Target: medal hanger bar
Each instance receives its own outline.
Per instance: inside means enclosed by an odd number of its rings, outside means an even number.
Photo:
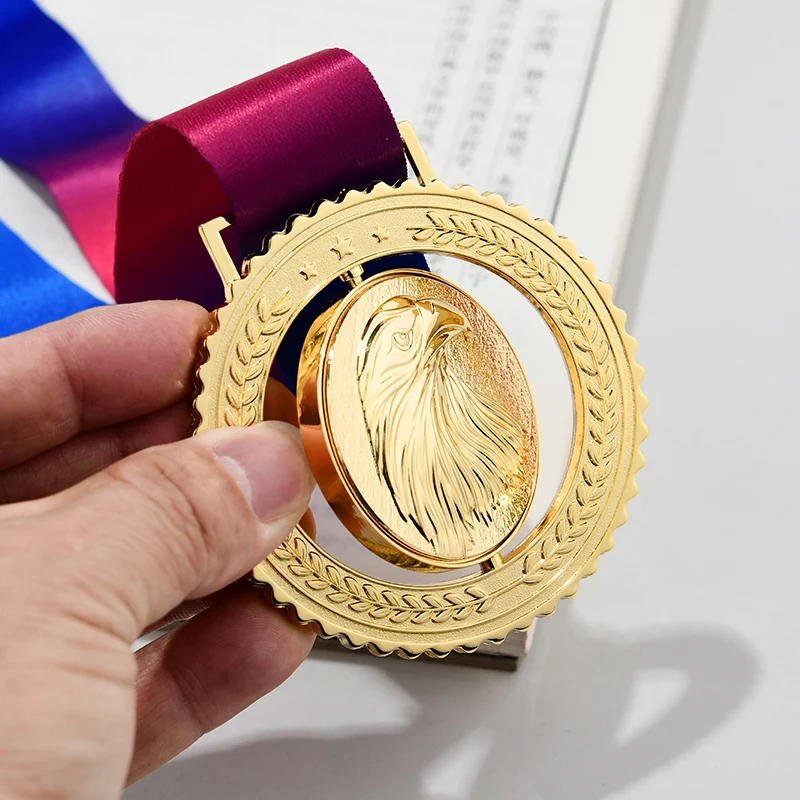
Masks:
[[[198,226],[198,231],[205,247],[219,275],[225,289],[225,301],[230,302],[232,298],[231,286],[242,277],[227,248],[221,235],[232,223],[224,217],[219,216]],[[398,127],[405,153],[414,174],[421,186],[427,186],[438,179],[410,122],[400,121]],[[363,267],[360,271],[355,268],[341,278],[353,288],[360,283]]]

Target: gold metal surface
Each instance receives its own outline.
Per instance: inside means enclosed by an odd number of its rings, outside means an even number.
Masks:
[[[415,175],[421,185],[426,186],[430,184],[437,179],[434,171],[411,124],[407,121],[402,121],[398,123],[398,128],[406,153]]]
[[[230,227],[230,222],[223,217],[217,217],[200,225],[198,229],[201,239],[219,274],[224,286],[226,302],[230,302],[232,298],[231,291],[232,284],[241,277],[226,247],[221,235],[222,231]]]
[[[499,327],[473,299],[443,278],[413,270],[392,270],[364,282],[311,330],[301,355],[298,384],[299,417],[309,460],[321,489],[341,521],[374,553],[405,568],[439,572],[475,564],[491,558],[520,528],[532,501],[538,467],[535,416],[531,394],[521,365]]]
[[[646,402],[639,388],[643,370],[634,361],[635,342],[624,330],[624,314],[613,306],[610,288],[596,279],[594,267],[546,223],[493,195],[480,195],[470,187],[449,188],[415,164],[415,173],[425,177],[425,186],[411,180],[395,188],[380,183],[367,192],[350,192],[337,202],[323,202],[312,215],[294,218],[288,230],[272,237],[266,253],[249,258],[231,288],[231,301],[213,313],[216,323],[206,342],[206,359],[198,371],[200,389],[195,405],[201,429],[229,425],[251,425],[263,417],[266,380],[276,351],[290,324],[316,293],[336,278],[357,274],[361,264],[383,256],[405,252],[434,252],[466,259],[504,278],[529,300],[553,332],[568,367],[575,401],[575,432],[567,474],[546,517],[502,558],[497,552],[467,574],[431,585],[397,584],[361,572],[333,558],[300,528],[253,572],[255,580],[270,587],[276,603],[293,608],[301,622],[314,622],[320,633],[383,656],[392,652],[412,658],[424,653],[440,657],[455,649],[471,652],[483,641],[500,641],[511,631],[529,626],[536,615],[551,613],[559,599],[575,593],[579,579],[595,571],[598,556],[613,546],[613,530],[626,521],[625,503],[636,493],[635,472],[644,464],[639,447],[647,432],[641,419]],[[404,288],[367,304],[353,335],[358,343],[386,329],[383,321],[425,311],[441,320],[445,330],[431,335],[447,338],[448,370],[458,338],[456,313],[473,325],[463,306],[424,287],[418,294]],[[368,356],[346,347],[331,353],[326,363],[348,369],[355,404],[348,411],[363,424],[365,457],[374,462],[385,440],[375,445],[367,415],[378,415],[384,402],[359,383],[359,375],[372,368]],[[384,475],[383,491],[390,496],[397,516],[421,513],[420,498],[402,487],[403,475]],[[459,376],[472,393],[469,408],[480,406],[479,394],[490,398],[508,414],[511,408],[471,376]],[[354,306],[373,292],[367,280],[342,302]],[[336,307],[317,323],[321,348],[337,313]],[[500,414],[505,441],[514,440],[513,426]],[[383,535],[397,551],[413,540]],[[500,447],[511,477],[510,446]],[[305,385],[317,390],[316,380],[305,374]],[[359,471],[359,485],[368,478]]]

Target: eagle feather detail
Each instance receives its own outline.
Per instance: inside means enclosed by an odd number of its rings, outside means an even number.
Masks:
[[[436,556],[458,559],[490,546],[482,531],[490,525],[504,497],[521,478],[525,439],[521,426],[504,407],[463,380],[448,364],[446,344],[455,336],[465,335],[469,328],[460,310],[440,300],[396,297],[383,303],[367,323],[357,363],[359,393],[376,466],[403,520],[412,523]]]

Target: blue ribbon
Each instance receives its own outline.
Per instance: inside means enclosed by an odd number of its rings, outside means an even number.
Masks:
[[[124,105],[83,49],[65,30],[49,17],[31,0],[0,0],[0,158],[34,172],[47,159],[79,150],[122,128],[144,123]]]
[[[87,308],[102,305],[102,302],[70,281],[47,263],[6,226],[0,221],[0,271],[2,275],[2,285],[0,289],[0,336],[7,336],[59,319]]]

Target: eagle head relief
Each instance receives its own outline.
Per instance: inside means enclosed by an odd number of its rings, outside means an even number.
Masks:
[[[437,556],[459,560],[492,544],[482,534],[510,493],[523,479],[525,435],[521,426],[504,407],[465,381],[448,363],[448,342],[471,331],[463,314],[456,307],[440,299],[413,299],[400,295],[383,302],[371,316],[364,331],[357,360],[358,389],[368,434],[380,479],[390,493],[403,520],[412,524]]]

